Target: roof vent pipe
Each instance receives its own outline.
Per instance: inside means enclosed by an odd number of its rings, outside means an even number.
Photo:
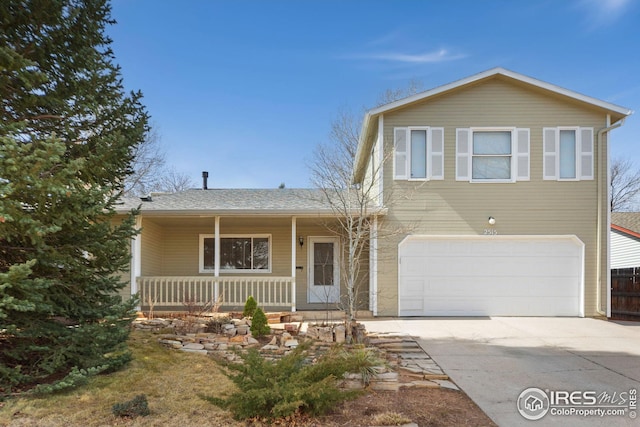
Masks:
[[[208,173],[207,171],[203,171],[202,173],[203,183],[202,188],[203,190],[207,190],[208,189],[207,185]]]

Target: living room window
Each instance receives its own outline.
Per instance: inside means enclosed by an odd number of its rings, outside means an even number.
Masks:
[[[271,252],[270,235],[221,235],[220,240],[220,272],[227,272],[245,273],[260,272],[270,272],[271,266],[270,262],[271,258],[270,253]],[[215,239],[214,235],[200,235],[199,255],[200,257],[200,272],[213,272],[215,269]]]
[[[529,129],[523,128],[457,128],[456,133],[456,180],[474,182],[506,182],[529,181],[529,150]]]

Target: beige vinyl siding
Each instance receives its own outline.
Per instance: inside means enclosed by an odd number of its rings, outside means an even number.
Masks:
[[[220,222],[220,235],[242,235],[267,234],[271,236],[271,273],[228,273],[221,269],[220,275],[260,275],[269,274],[275,276],[291,276],[291,218],[279,219],[258,218],[253,219],[221,217]],[[162,267],[158,275],[169,276],[182,276],[213,275],[213,273],[199,273],[198,263],[199,251],[199,234],[208,234],[213,235],[215,228],[214,218],[210,219],[211,225],[189,226],[190,220],[185,217],[183,225],[173,225],[163,227],[162,250]],[[143,272],[145,262],[143,259]]]
[[[297,288],[296,296],[297,300],[297,308],[300,310],[325,310],[327,305],[320,303],[307,303],[307,296],[308,282],[309,272],[308,267],[309,263],[308,256],[308,243],[309,237],[330,237],[334,235],[330,229],[323,220],[315,219],[304,219],[298,218],[297,231],[298,236],[304,237],[304,244],[301,248],[298,243],[296,253],[297,261],[296,265],[303,268],[297,270],[296,278]],[[369,267],[368,262],[368,251],[363,256],[361,267],[361,278],[362,288],[359,293],[359,307],[365,310],[368,306],[368,271]],[[341,288],[340,292],[341,296],[346,295],[346,290],[343,278],[341,276]],[[340,305],[334,304],[330,304],[328,308],[331,310],[340,309]]]
[[[143,218],[142,222],[141,245],[141,274],[144,276],[154,276],[161,275],[163,263],[162,250],[163,252],[163,229],[159,226],[150,220]]]
[[[393,162],[387,157],[384,173],[385,191],[391,189],[395,202],[389,205],[389,212],[385,220],[392,228],[402,227],[404,231],[400,235],[380,239],[379,246],[378,298],[380,315],[397,315],[397,245],[406,234],[469,235],[482,235],[485,229],[495,228],[500,235],[577,235],[585,244],[585,315],[596,315],[596,248],[597,180],[570,182],[542,181],[542,127],[569,126],[593,127],[595,136],[598,130],[606,126],[606,116],[595,109],[587,108],[582,104],[537,90],[525,85],[496,78],[389,113],[384,116],[385,149],[388,154],[393,148],[393,128],[403,126],[431,126],[444,128],[445,154],[444,160],[445,174],[443,181],[431,181],[419,184],[392,179]],[[470,127],[513,127],[530,129],[530,181],[511,183],[472,183],[455,180],[456,140],[456,129]],[[603,230],[603,262],[606,262],[606,234],[609,230]],[[599,149],[595,140],[595,166],[597,171]],[[491,228],[486,220],[492,215],[496,220],[495,226]],[[602,271],[603,288],[606,288],[606,272]],[[604,199],[602,214],[606,216],[607,203]]]

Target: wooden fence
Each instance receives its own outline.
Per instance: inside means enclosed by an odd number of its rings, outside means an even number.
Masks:
[[[615,319],[640,321],[640,267],[633,268],[611,269],[611,282],[612,286],[611,293],[611,317]]]

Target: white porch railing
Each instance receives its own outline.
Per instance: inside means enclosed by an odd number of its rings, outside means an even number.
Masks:
[[[218,295],[223,306],[243,306],[249,296],[253,296],[261,307],[285,306],[294,307],[294,300],[292,296],[294,292],[292,277],[258,277],[224,276],[219,277],[193,276],[186,277],[182,276],[158,276],[152,277],[144,276],[136,278],[140,295],[140,305],[147,307],[151,304],[155,306],[182,307],[192,304],[202,305],[212,302],[216,302]]]

